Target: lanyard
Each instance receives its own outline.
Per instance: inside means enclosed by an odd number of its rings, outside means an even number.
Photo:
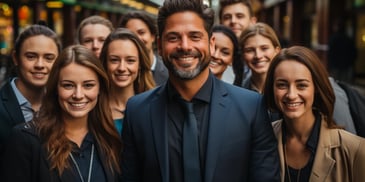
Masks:
[[[92,148],[90,161],[89,168],[88,177],[87,181],[90,182],[92,169],[94,154],[94,144],[92,144]],[[76,168],[78,173],[81,180],[81,182],[84,182],[84,180],[82,176],[81,172],[77,163],[72,154],[71,152],[70,154],[70,158],[71,156],[72,161],[74,164]]]

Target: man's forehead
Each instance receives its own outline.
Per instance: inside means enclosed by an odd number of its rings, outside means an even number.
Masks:
[[[222,14],[233,14],[237,12],[246,13],[250,12],[249,11],[248,7],[245,4],[241,3],[234,3],[236,4],[231,4],[224,7],[221,8],[223,8],[222,10]],[[233,11],[235,12],[232,12]]]
[[[170,30],[174,30],[178,31],[179,30],[183,30],[198,31],[203,29],[205,30],[204,24],[204,20],[195,13],[191,12],[179,12],[181,13],[176,13],[170,16],[166,19],[165,30],[163,31]]]

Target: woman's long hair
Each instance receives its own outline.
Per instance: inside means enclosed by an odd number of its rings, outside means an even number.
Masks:
[[[103,65],[105,70],[107,69],[108,53],[110,43],[116,40],[130,40],[136,46],[138,50],[139,64],[139,71],[138,75],[133,84],[134,86],[134,92],[137,94],[151,89],[155,87],[155,82],[152,75],[151,68],[151,62],[148,53],[147,49],[144,44],[134,33],[129,30],[125,28],[119,28],[112,32],[111,32],[104,42],[102,50],[100,54],[100,59]],[[127,51],[129,50],[124,50]]]
[[[91,132],[95,139],[100,152],[105,156],[107,167],[105,170],[110,170],[113,174],[120,173],[120,168],[119,164],[122,147],[120,138],[114,126],[108,99],[109,87],[109,79],[101,63],[95,55],[88,49],[80,45],[76,45],[65,48],[55,62],[46,85],[46,92],[39,114],[34,119],[35,125],[43,145],[46,149],[48,153],[48,159],[50,162],[50,169],[52,170],[57,169],[60,175],[70,166],[68,158],[73,146],[65,134],[65,125],[62,119],[62,110],[58,101],[58,97],[57,88],[59,84],[60,72],[63,68],[72,63],[84,66],[93,70],[98,76],[100,86],[97,104],[89,113],[88,122],[89,132]]]

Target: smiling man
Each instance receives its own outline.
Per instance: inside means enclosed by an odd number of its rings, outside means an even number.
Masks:
[[[250,25],[256,23],[256,18],[254,15],[252,5],[250,1],[251,0],[220,0],[220,6],[219,15],[220,23],[232,29],[232,31],[236,33],[237,38],[239,38],[242,32]]]
[[[169,79],[167,83],[155,89],[130,98],[127,104],[122,136],[124,143],[122,159],[122,181],[135,181],[194,182],[205,181],[209,182],[228,181],[279,181],[279,164],[275,137],[260,95],[256,93],[230,85],[219,80],[209,71],[210,51],[214,51],[215,38],[209,34],[213,21],[214,13],[210,8],[206,8],[200,0],[166,0],[158,13],[158,26],[159,30],[158,45],[159,53],[169,71]]]

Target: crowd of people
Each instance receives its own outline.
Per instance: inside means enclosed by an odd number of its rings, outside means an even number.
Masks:
[[[144,11],[128,11],[123,17],[120,25],[115,26],[108,20],[100,16],[90,16],[80,23],[74,45],[63,48],[56,33],[44,25],[32,25],[24,30],[16,40],[11,55],[15,72],[0,89],[0,179],[5,182],[10,181],[47,182],[54,181],[90,182],[117,181],[211,182],[232,181],[280,181],[284,182],[325,181],[361,182],[365,180],[365,139],[357,135],[346,96],[327,71],[315,53],[308,48],[299,45],[282,48],[278,37],[270,25],[256,20],[249,0],[220,0],[219,24],[214,25],[214,11],[199,0],[165,0],[158,13],[157,21]]]

